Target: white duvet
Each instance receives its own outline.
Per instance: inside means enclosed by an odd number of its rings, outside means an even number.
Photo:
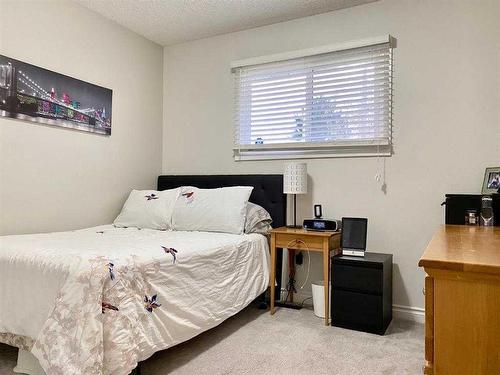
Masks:
[[[30,350],[37,358],[47,374],[58,375],[129,374],[139,361],[146,359],[155,352],[184,341],[216,325],[241,310],[266,289],[269,278],[267,238],[258,234],[240,235],[200,232],[168,232],[153,230],[102,226],[78,231],[43,234],[0,237],[0,341]]]

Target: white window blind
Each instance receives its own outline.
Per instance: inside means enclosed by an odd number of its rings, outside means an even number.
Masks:
[[[241,159],[346,156],[391,155],[392,128],[392,38],[388,36],[384,41],[378,39],[374,42],[353,48],[351,42],[346,49],[326,48],[319,49],[320,53],[313,54],[309,51],[259,58],[233,64],[236,112],[234,139],[234,153],[237,160]]]

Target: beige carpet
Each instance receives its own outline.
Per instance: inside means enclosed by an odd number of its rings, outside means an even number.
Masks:
[[[162,375],[167,374],[186,375],[203,374],[212,375],[235,374],[265,374],[362,375],[418,375],[422,373],[424,342],[424,325],[393,321],[386,335],[381,336],[324,326],[321,320],[315,317],[310,309],[299,310],[279,309],[274,317],[252,306],[212,330],[174,348],[157,353],[142,365],[143,375]],[[15,363],[16,349],[0,344],[0,375],[14,374],[11,370]]]

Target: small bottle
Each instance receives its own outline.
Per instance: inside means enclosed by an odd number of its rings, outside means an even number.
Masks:
[[[467,210],[467,212],[465,216],[465,225],[469,225],[474,226],[478,225],[478,218],[477,211],[475,210]]]

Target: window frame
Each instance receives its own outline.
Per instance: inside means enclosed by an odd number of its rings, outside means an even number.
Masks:
[[[355,157],[378,156],[392,156],[393,139],[392,141],[393,113],[393,50],[396,46],[396,39],[390,35],[353,41],[270,55],[234,61],[231,64],[231,71],[234,75],[242,68],[247,68],[266,64],[283,62],[290,60],[348,50],[357,48],[388,44],[389,48],[388,109],[387,127],[388,133],[388,139],[384,141],[376,140],[353,141],[349,140],[336,140],[328,142],[306,142],[302,145],[298,142],[294,142],[266,144],[238,144],[236,135],[241,131],[239,103],[239,86],[234,87],[237,95],[234,99],[235,116],[233,145],[234,161],[250,160],[290,159],[305,158]],[[234,81],[237,86],[240,80],[234,76]]]

